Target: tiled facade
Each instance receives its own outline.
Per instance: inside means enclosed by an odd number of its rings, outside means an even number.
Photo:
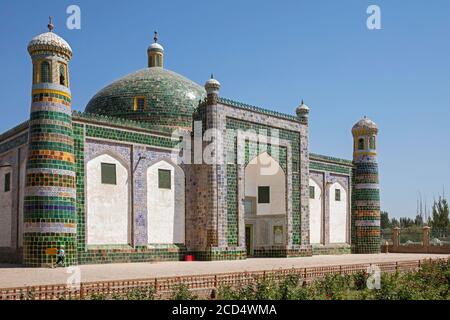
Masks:
[[[219,94],[220,84],[214,79],[209,80],[204,89],[187,79],[158,67],[153,66],[130,75],[110,85],[96,95],[86,108],[87,113],[73,112],[70,105],[71,97],[67,78],[65,85],[58,83],[58,74],[53,66],[50,83],[41,83],[34,78],[30,120],[0,136],[0,164],[10,165],[13,172],[12,192],[17,195],[13,209],[12,248],[0,248],[0,261],[13,260],[31,266],[47,266],[55,261],[50,250],[64,245],[67,265],[94,263],[182,260],[188,254],[199,260],[219,260],[242,259],[247,258],[245,199],[245,169],[252,159],[263,152],[276,159],[284,174],[286,214],[256,218],[283,225],[283,244],[271,245],[255,245],[252,255],[259,257],[279,257],[308,256],[314,254],[338,254],[352,252],[379,252],[379,222],[379,195],[377,187],[378,179],[375,156],[355,154],[354,162],[309,153],[309,108],[302,104],[296,111],[297,115],[288,115],[223,98]],[[211,129],[219,133],[213,140],[215,147],[211,155],[216,161],[212,164],[196,162],[194,153],[178,165],[185,174],[185,243],[149,243],[148,234],[147,171],[150,166],[162,160],[170,162],[180,159],[178,135],[171,136],[173,127],[183,129],[194,146],[197,132],[201,135]],[[121,160],[129,175],[130,231],[129,243],[118,245],[89,245],[87,239],[87,164],[102,153]],[[329,244],[329,208],[324,208],[324,242],[319,246],[310,244],[309,197],[309,178],[324,186],[329,182],[338,181],[347,190],[349,207],[348,241],[344,245]],[[52,66],[67,65],[72,55],[68,44],[47,33],[30,44],[30,54],[34,64],[46,59]],[[145,98],[144,109],[136,109],[136,96]],[[20,178],[20,163],[26,163],[26,173]],[[207,150],[208,144],[204,141],[199,147],[202,154]],[[18,214],[22,205],[24,209],[23,218]],[[18,190],[21,185],[25,188],[22,196]],[[18,239],[23,236],[23,245]]]

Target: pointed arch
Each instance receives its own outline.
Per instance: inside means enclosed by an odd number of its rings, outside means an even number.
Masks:
[[[245,168],[245,197],[251,197],[256,198],[256,215],[263,215],[286,214],[286,175],[279,163],[265,151],[264,151],[250,161]]]
[[[40,82],[43,83],[51,83],[51,66],[49,61],[45,60],[41,62],[40,67]]]
[[[183,169],[168,158],[164,158],[150,162],[147,168],[147,222],[148,244],[185,244],[185,175]]]
[[[314,195],[313,199],[310,195],[309,203],[310,209],[310,244],[317,244],[322,242],[323,210],[323,190],[321,185],[317,182],[315,178],[310,177],[309,182],[309,186],[314,188]]]
[[[11,239],[12,231],[12,220],[13,200],[12,179],[13,172],[12,168],[8,162],[0,162],[1,167],[0,168],[0,247],[10,247],[12,242],[12,237]]]
[[[131,240],[130,193],[130,171],[128,163],[119,155],[109,150],[105,150],[93,156],[86,164],[86,197],[87,201],[86,226],[86,234],[87,244],[92,245],[125,244],[129,244]],[[109,175],[114,174],[114,179],[105,180],[105,174]],[[103,172],[107,167],[103,165],[108,165],[108,172]]]
[[[346,187],[340,181],[336,181],[330,185],[329,194],[329,206],[330,210],[329,217],[329,223],[330,243],[346,243],[348,238],[348,225],[349,221],[348,212],[348,192]]]

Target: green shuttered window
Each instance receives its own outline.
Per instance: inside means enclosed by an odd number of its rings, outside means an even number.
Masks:
[[[169,170],[159,169],[158,172],[158,187],[161,189],[171,189],[171,171]]]
[[[6,173],[4,177],[4,192],[9,192],[11,189],[11,173]]]
[[[117,184],[116,177],[116,165],[114,164],[105,163],[101,163],[101,180],[102,184],[108,184],[115,185]]]
[[[341,190],[339,189],[335,189],[335,201],[341,201]]]
[[[270,187],[268,186],[259,186],[258,189],[258,203],[262,204],[266,204],[270,203]]]

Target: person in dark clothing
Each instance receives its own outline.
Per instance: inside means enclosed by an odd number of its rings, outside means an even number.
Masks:
[[[65,264],[65,254],[64,247],[65,246],[61,245],[58,250],[57,253],[57,259],[56,266],[60,266],[61,264],[64,268]]]

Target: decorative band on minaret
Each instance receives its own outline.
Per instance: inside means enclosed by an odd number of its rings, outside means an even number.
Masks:
[[[74,145],[72,127],[71,95],[69,87],[69,79],[68,64],[72,56],[72,51],[68,43],[53,32],[53,25],[50,18],[49,31],[33,38],[27,47],[32,60],[33,71],[32,100],[30,118],[28,161],[26,172],[26,182],[24,206],[24,264],[30,266],[47,266],[55,261],[55,250],[63,246],[66,258],[66,265],[76,264],[76,191]]]
[[[352,130],[354,142],[354,151],[353,160],[354,164],[353,181],[352,210],[352,246],[354,253],[380,253],[380,199],[378,169],[376,148],[377,142],[378,128],[376,124],[365,116],[363,119],[356,123]]]

